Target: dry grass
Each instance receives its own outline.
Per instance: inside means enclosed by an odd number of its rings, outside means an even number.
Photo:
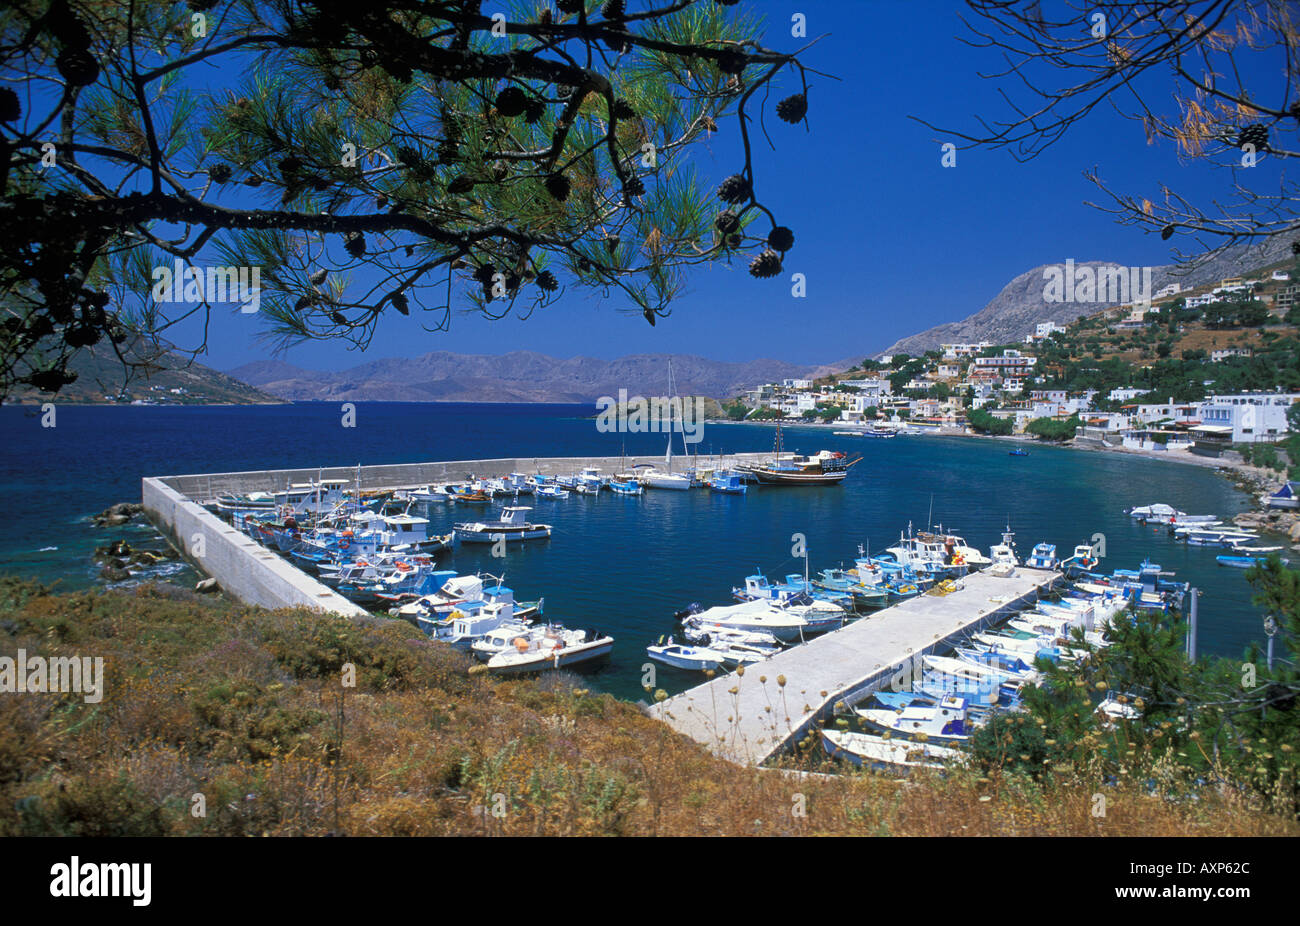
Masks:
[[[1038,784],[1014,778],[987,779],[966,771],[901,780],[868,772],[828,778],[799,772],[829,770],[817,755],[788,759],[786,770],[746,770],[723,762],[627,703],[586,690],[575,675],[503,682],[467,673],[467,661],[398,621],[371,628],[297,611],[271,612],[203,601],[165,589],[51,596],[31,585],[0,581],[0,653],[100,655],[106,660],[108,683],[103,703],[90,706],[74,695],[0,695],[0,834],[255,834],[764,835],[847,834],[884,835],[1298,835],[1300,826],[1262,812],[1231,793],[1203,792],[1194,803],[1172,804],[1126,785],[1099,790],[1069,771]],[[343,692],[337,672],[346,661],[358,666],[358,687]],[[1105,816],[1094,816],[1098,791],[1106,796]]]

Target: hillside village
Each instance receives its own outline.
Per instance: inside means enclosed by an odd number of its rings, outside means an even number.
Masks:
[[[940,429],[1087,441],[1144,450],[1187,449],[1210,456],[1251,445],[1283,443],[1296,423],[1287,416],[1300,398],[1300,264],[1289,261],[1244,278],[1223,279],[1216,285],[1184,289],[1176,283],[1163,287],[1148,301],[1131,301],[1064,325],[1046,321],[1016,344],[948,343],[921,356],[882,355],[831,377],[766,384],[737,397],[726,407],[731,418],[818,421],[879,433],[906,428]]]

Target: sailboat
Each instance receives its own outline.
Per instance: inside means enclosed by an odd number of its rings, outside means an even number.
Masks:
[[[660,472],[652,468],[640,474],[639,479],[642,485],[649,488],[679,490],[688,490],[691,486],[691,480],[688,475],[672,473],[672,436],[675,422],[672,418],[672,409],[677,406],[671,361],[669,367],[670,422],[665,459],[666,472]],[[683,448],[686,453],[685,432],[683,428]]]
[[[822,451],[814,457],[795,457],[782,459],[782,429],[778,419],[776,428],[774,460],[769,465],[752,465],[746,468],[760,483],[771,485],[821,485],[841,483],[846,477],[850,467],[861,461],[861,457],[846,462],[843,452]]]

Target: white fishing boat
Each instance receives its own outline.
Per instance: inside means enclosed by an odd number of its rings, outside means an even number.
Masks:
[[[1158,503],[1131,508],[1128,513],[1132,519],[1145,521],[1150,520],[1160,520],[1167,521],[1171,518],[1179,518],[1186,517],[1186,513],[1178,510],[1167,504]]]
[[[458,523],[454,527],[456,538],[462,542],[471,543],[494,543],[503,538],[507,543],[511,542],[549,538],[553,528],[547,524],[536,524],[525,521],[525,513],[533,509],[529,507],[504,507],[499,521],[489,521]]]
[[[974,682],[999,682],[1008,680],[1022,682],[1035,680],[1039,675],[1033,670],[1013,671],[999,669],[989,665],[974,664],[964,660],[933,655],[924,655],[923,660],[924,667],[954,678]]]
[[[733,605],[717,606],[700,612],[696,617],[703,624],[713,624],[735,630],[766,632],[784,643],[798,639],[806,630],[808,622],[802,614],[795,610],[777,607],[771,600],[756,600]]]
[[[675,643],[670,636],[667,643],[648,646],[646,652],[650,659],[687,671],[699,671],[716,670],[724,666],[726,659],[724,654],[705,646]]]
[[[958,750],[948,746],[888,739],[868,734],[837,730],[823,729],[821,733],[824,750],[833,758],[840,758],[859,766],[880,769],[891,767],[938,769],[961,759],[963,754]]]
[[[769,649],[773,652],[779,652],[781,648],[779,641],[770,633],[762,631],[746,631],[715,624],[708,624],[693,618],[683,622],[682,630],[684,638],[689,642],[697,645],[708,646],[716,644],[739,645]]]
[[[540,636],[521,636],[512,641],[512,647],[494,655],[486,662],[489,672],[503,675],[524,674],[571,667],[582,664],[589,664],[608,657],[614,643],[613,637],[591,630],[570,630],[557,625],[549,625]]]
[[[486,633],[469,647],[474,656],[481,660],[486,661],[499,653],[516,647],[515,641],[520,637],[530,638],[542,636],[547,629],[541,625],[532,625],[519,619],[507,623]]]
[[[908,706],[899,711],[872,708],[856,709],[855,713],[872,728],[900,737],[912,740],[923,736],[926,742],[946,743],[960,743],[969,740],[968,717],[968,702],[964,698],[944,697],[935,706]]]

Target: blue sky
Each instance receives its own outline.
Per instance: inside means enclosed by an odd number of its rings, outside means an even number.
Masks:
[[[455,316],[450,332],[426,333],[412,320],[396,319],[382,328],[364,355],[337,343],[292,347],[281,359],[311,369],[339,369],[382,357],[415,356],[434,350],[495,354],[524,348],[563,357],[582,355],[609,358],[640,352],[688,353],[737,362],[764,356],[810,364],[872,354],[903,336],[977,312],[1012,277],[1040,263],[1103,259],[1134,265],[1169,263],[1174,243],[1119,224],[1084,202],[1099,195],[1081,173],[1094,165],[1118,190],[1156,197],[1159,181],[1206,196],[1227,185],[1228,173],[1180,163],[1170,143],[1147,144],[1139,126],[1102,109],[1038,159],[1021,165],[1005,150],[962,150],[953,169],[940,166],[940,143],[948,138],[908,118],[917,115],[937,124],[975,131],[977,113],[990,117],[1007,114],[992,85],[976,73],[998,68],[994,52],[960,43],[959,4],[945,0],[804,0],[755,4],[768,19],[767,45],[791,50],[804,40],[789,38],[790,13],[806,13],[809,37],[830,33],[805,55],[807,63],[840,79],[815,78],[810,95],[809,132],[767,116],[775,153],[760,141],[755,168],[761,197],[797,236],[782,278],[758,281],[745,273],[745,263],[697,270],[672,316],[652,328],[639,316],[618,312],[619,303],[571,290],[565,300],[526,321]],[[272,354],[256,336],[257,318],[218,307],[205,363],[225,370]],[[701,173],[719,180],[738,165],[739,139],[732,121],[693,156]],[[807,298],[792,298],[788,274],[806,274]],[[1263,164],[1260,182],[1277,175]]]

